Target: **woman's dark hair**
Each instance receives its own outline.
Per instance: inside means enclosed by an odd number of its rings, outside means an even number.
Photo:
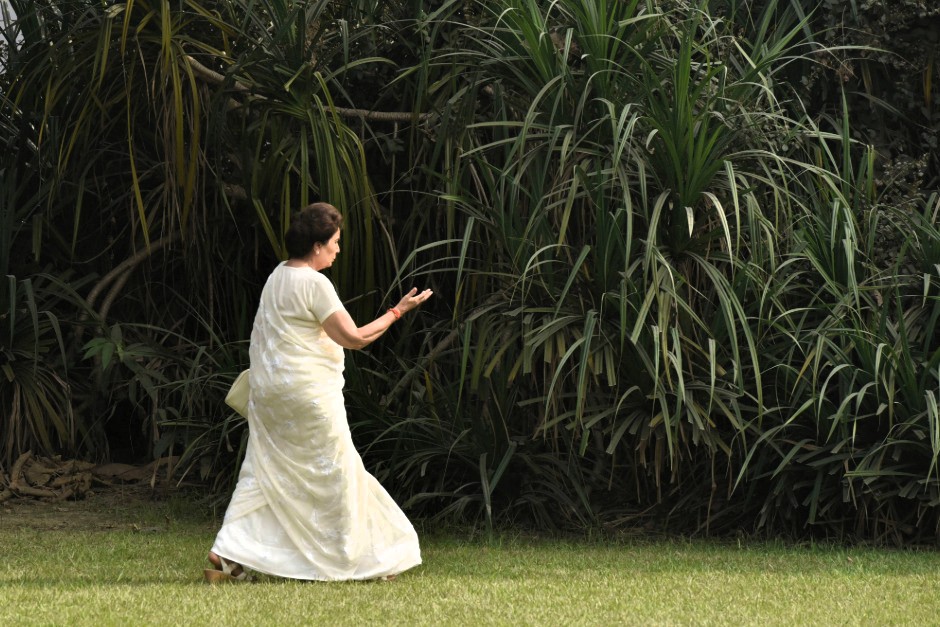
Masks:
[[[285,243],[289,257],[293,259],[302,258],[308,255],[316,243],[326,244],[342,225],[343,217],[335,207],[325,202],[318,202],[310,205],[292,215],[289,227],[285,235]]]

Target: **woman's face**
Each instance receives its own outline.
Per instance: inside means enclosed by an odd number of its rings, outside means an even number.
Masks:
[[[314,249],[314,260],[317,270],[330,267],[333,263],[340,250],[339,242],[342,231],[338,229],[325,245],[321,244],[315,244]]]

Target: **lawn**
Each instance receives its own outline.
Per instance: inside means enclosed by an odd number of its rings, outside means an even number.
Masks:
[[[456,533],[423,533],[423,565],[392,582],[304,583],[261,576],[256,583],[209,587],[201,581],[205,554],[213,539],[217,523],[180,498],[152,501],[118,493],[107,499],[97,495],[83,502],[53,504],[13,501],[0,506],[0,625],[562,625],[661,624],[728,625],[803,624],[836,625],[938,624],[940,616],[940,552],[932,550],[904,551],[877,549],[634,537],[611,542],[540,539],[507,533],[490,542]]]

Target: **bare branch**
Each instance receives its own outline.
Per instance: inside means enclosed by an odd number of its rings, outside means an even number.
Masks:
[[[98,296],[111,282],[124,273],[131,270],[155,252],[172,243],[179,239],[180,235],[175,233],[150,243],[149,247],[144,248],[131,257],[127,259],[114,268],[108,274],[101,278],[91,291],[86,299],[89,307],[93,307]]]
[[[331,110],[341,117],[350,118],[358,118],[371,121],[398,122],[427,121],[436,115],[431,113],[389,112],[372,111],[364,109],[340,107],[333,106]],[[225,76],[203,65],[190,56],[185,56],[186,60],[190,65],[194,74],[206,81],[218,85],[223,84],[226,80]],[[231,83],[235,90],[244,93],[251,93],[251,88],[236,80]]]

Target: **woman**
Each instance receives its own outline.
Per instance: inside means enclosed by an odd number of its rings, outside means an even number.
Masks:
[[[389,579],[421,562],[417,536],[408,519],[374,477],[367,472],[351,440],[342,394],[344,349],[361,349],[380,337],[399,318],[428,299],[433,292],[412,290],[393,308],[363,327],[357,327],[340,301],[330,281],[319,272],[332,264],[340,250],[341,214],[330,204],[316,202],[294,215],[285,237],[289,259],[276,267],[265,284],[251,334],[248,413],[249,436],[246,454],[231,502],[208,558],[215,568],[204,570],[207,582],[245,579],[245,567],[272,575],[309,580]]]

